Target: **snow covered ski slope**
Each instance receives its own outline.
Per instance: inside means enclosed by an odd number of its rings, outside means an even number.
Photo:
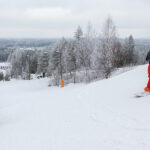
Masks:
[[[4,83],[0,82],[0,150],[150,150],[150,96],[143,97],[139,99],[134,97],[135,93],[142,92],[147,82],[147,65],[143,66],[140,66],[132,70],[111,78],[86,85],[82,84],[74,85],[69,85],[63,89],[56,87],[48,87],[48,79],[25,81],[12,81]]]

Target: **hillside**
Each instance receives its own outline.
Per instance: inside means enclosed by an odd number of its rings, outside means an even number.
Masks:
[[[21,81],[0,82],[0,150],[146,150],[150,149],[150,96],[143,97],[138,99],[133,96],[137,93],[142,92],[147,82],[147,65],[144,65],[111,78],[107,80],[98,81],[90,84],[85,84],[69,85],[64,88],[52,87],[48,87],[48,79],[25,81]]]

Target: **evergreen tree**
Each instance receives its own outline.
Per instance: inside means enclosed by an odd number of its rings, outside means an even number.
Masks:
[[[76,57],[75,48],[75,42],[74,41],[70,41],[69,43],[68,50],[68,54],[67,61],[68,65],[66,66],[68,66],[68,70],[71,74],[72,71],[74,74],[74,83],[76,83],[76,76],[77,66],[77,62],[75,61],[77,61]]]
[[[75,33],[75,38],[77,41],[81,40],[82,36],[83,38],[83,34],[82,30],[80,26],[79,25]]]
[[[135,48],[134,40],[132,35],[130,35],[128,39],[125,40],[124,49],[125,57],[124,61],[125,65],[134,64],[135,64],[137,60],[136,61]]]
[[[63,71],[64,73],[66,69],[65,66],[65,54],[64,56],[67,44],[66,40],[63,38],[55,45],[55,47],[52,54],[52,58],[49,68],[50,66],[51,71],[56,78],[57,76],[57,83],[59,86],[59,76],[62,81],[63,77]]]
[[[42,76],[45,77],[46,75],[49,64],[49,57],[50,59],[49,54],[47,51],[43,50],[43,52],[42,50],[38,58],[38,64],[37,71],[38,75],[40,73],[42,73]]]
[[[33,75],[34,74],[37,72],[37,69],[38,57],[36,53],[34,54],[32,54],[34,55],[30,57],[30,71]]]
[[[4,76],[3,72],[0,72],[0,81],[4,80]]]

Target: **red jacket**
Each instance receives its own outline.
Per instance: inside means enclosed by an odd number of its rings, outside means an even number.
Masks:
[[[148,70],[148,75],[150,79],[150,65],[149,63]]]

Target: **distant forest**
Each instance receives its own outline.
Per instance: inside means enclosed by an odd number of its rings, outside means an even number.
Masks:
[[[21,49],[36,50],[40,50],[45,49],[45,47],[49,46],[55,43],[60,39],[0,39],[0,62],[4,62],[7,61],[9,54],[15,50],[19,48]],[[135,39],[135,48],[139,53],[141,55],[146,55],[147,51],[150,50],[150,39]],[[121,38],[120,41],[123,41]]]
[[[58,40],[56,39],[0,39],[0,62],[4,62],[7,61],[8,57],[10,53],[17,49],[32,50],[37,50],[41,49],[39,50],[45,49],[45,47],[49,46],[56,42]]]

